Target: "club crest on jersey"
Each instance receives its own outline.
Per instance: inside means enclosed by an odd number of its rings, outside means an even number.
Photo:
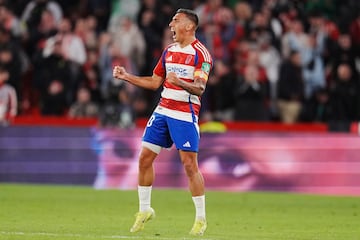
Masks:
[[[209,63],[204,62],[203,64],[202,62],[201,70],[208,74],[209,74],[211,67]]]
[[[189,64],[190,63],[192,59],[192,55],[188,55],[185,60],[185,64]]]

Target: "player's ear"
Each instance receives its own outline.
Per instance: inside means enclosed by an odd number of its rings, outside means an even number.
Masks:
[[[185,31],[192,31],[190,30],[194,29],[194,27],[195,27],[193,23],[189,23],[187,24],[185,29],[187,30]]]

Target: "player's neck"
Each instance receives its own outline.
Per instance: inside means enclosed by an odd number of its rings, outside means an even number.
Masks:
[[[179,44],[181,48],[183,48],[189,45],[195,41],[196,39],[196,37],[194,36],[190,36],[188,37],[181,42],[178,42],[178,44]]]

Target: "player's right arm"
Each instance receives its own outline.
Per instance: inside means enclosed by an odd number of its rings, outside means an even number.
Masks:
[[[151,76],[138,76],[131,74],[126,71],[124,67],[119,66],[115,66],[113,70],[113,76],[114,78],[124,80],[129,82],[139,87],[154,90],[158,89],[162,84],[164,80],[165,79],[155,74]]]

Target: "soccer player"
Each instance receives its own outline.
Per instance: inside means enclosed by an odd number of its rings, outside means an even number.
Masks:
[[[190,232],[191,235],[203,235],[207,227],[205,211],[205,190],[203,177],[198,167],[198,158],[199,136],[198,117],[201,103],[200,99],[205,89],[209,74],[213,64],[211,56],[205,46],[196,38],[195,33],[199,22],[198,17],[194,11],[187,9],[179,9],[173,17],[169,25],[172,32],[174,43],[169,45],[164,51],[155,68],[152,76],[136,76],[127,72],[124,67],[115,66],[113,70],[113,78],[122,79],[140,87],[156,90],[162,85],[163,89],[159,103],[148,121],[142,140],[142,146],[139,158],[138,189],[139,203],[139,211],[136,215],[136,220],[130,231],[137,232],[143,229],[146,222],[154,217],[155,213],[151,206],[151,193],[154,176],[153,162],[163,148],[170,148],[174,143],[179,152],[180,158],[185,170],[188,180],[189,187],[196,210],[195,222]]]

